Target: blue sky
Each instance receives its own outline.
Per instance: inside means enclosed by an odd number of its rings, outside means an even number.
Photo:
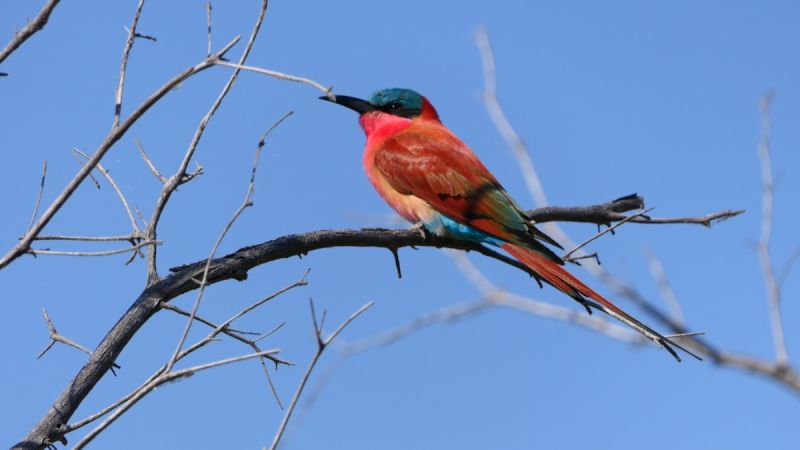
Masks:
[[[690,324],[722,348],[764,358],[774,357],[763,282],[753,246],[760,227],[759,131],[758,97],[774,90],[772,150],[777,189],[773,254],[779,269],[797,246],[800,133],[799,3],[793,2],[477,2],[306,2],[274,0],[249,64],[311,77],[345,95],[364,96],[381,87],[412,87],[429,97],[448,126],[469,144],[522,205],[533,205],[513,156],[491,123],[481,102],[482,72],[473,34],[482,25],[492,37],[497,62],[498,96],[512,124],[527,143],[552,204],[592,204],[637,191],[658,216],[699,215],[722,209],[747,209],[747,214],[713,227],[631,225],[591,245],[608,269],[662,306],[643,251],[651,248],[661,259]],[[315,403],[291,429],[284,448],[599,448],[708,449],[795,448],[798,395],[770,382],[707,362],[686,361],[678,365],[659,349],[634,347],[570,325],[499,308],[459,323],[431,328],[390,346],[350,358],[332,376]],[[206,174],[179,190],[161,224],[160,269],[203,258],[244,195],[255,145],[262,131],[289,109],[296,113],[269,138],[258,174],[254,207],[246,212],[223,245],[223,253],[293,232],[382,225],[390,210],[372,190],[361,170],[362,135],[354,114],[317,100],[313,88],[245,73],[210,125],[196,155]],[[78,169],[70,149],[94,150],[111,126],[119,59],[136,1],[126,2],[62,2],[45,28],[2,64],[0,83],[0,176],[2,180],[0,242],[4,253],[26,229],[37,193],[42,161],[49,161],[44,202],[49,203]],[[241,328],[265,331],[286,320],[286,326],[269,341],[298,366],[279,370],[274,378],[284,401],[290,397],[313,349],[307,298],[328,310],[331,327],[369,300],[377,304],[343,333],[343,341],[366,337],[428,312],[480,296],[445,254],[436,250],[400,251],[405,277],[396,279],[390,253],[376,249],[333,249],[257,268],[246,283],[224,282],[209,289],[200,313],[216,320],[297,279],[311,267],[310,286],[289,293],[241,323]],[[85,360],[77,351],[58,346],[39,362],[34,357],[48,342],[40,308],[46,307],[60,332],[92,348],[142,290],[145,264],[118,256],[104,259],[22,258],[0,272],[0,332],[5,370],[0,372],[0,442],[10,446],[30,429]],[[157,390],[98,438],[95,448],[259,448],[269,443],[281,417],[256,362],[216,369]],[[161,172],[174,172],[195,128],[230,73],[228,68],[213,68],[185,82],[136,124],[103,160],[129,199],[148,216],[160,187],[140,159],[133,138],[139,137]],[[123,110],[126,114],[167,79],[206,56],[206,25],[202,1],[147,3],[138,28],[159,42],[137,41],[131,57]],[[73,419],[84,417],[127,393],[157,368],[173,350],[184,321],[164,313],[150,321],[121,354],[119,376],[104,378]],[[45,231],[51,233],[98,235],[128,233],[128,220],[111,189],[86,183]],[[497,285],[516,293],[572,307],[567,298],[494,261],[469,256]],[[254,2],[214,3],[214,48],[250,30],[258,5]],[[796,268],[783,284],[786,337],[790,358],[798,351],[800,277]],[[41,2],[5,2],[0,9],[0,41],[4,45]],[[200,363],[249,351],[222,341],[186,362]],[[566,225],[572,238],[581,241],[595,232],[593,225]],[[611,291],[577,267],[574,272],[610,296]],[[325,356],[313,382],[335,357]],[[188,308],[193,295],[176,301]]]

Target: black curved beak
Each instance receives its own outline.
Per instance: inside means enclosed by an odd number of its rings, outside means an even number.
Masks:
[[[341,95],[336,95],[336,100],[332,100],[326,96],[319,97],[319,99],[332,102],[353,110],[361,114],[377,110],[378,109],[365,100],[353,97]]]

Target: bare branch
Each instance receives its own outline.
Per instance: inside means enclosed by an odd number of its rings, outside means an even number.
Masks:
[[[157,239],[157,228],[162,214],[172,195],[180,185],[191,180],[194,176],[187,176],[187,170],[207,125],[220,106],[237,79],[239,74],[238,68],[230,76],[210,108],[200,121],[176,173],[165,182],[148,223],[145,233],[146,239]],[[268,0],[262,0],[257,18],[247,42],[239,60],[240,64],[244,63],[248,57],[259,33],[267,10]],[[152,284],[158,279],[157,262],[157,251],[156,247],[150,247],[147,257],[148,271],[147,275],[148,283]],[[223,61],[221,57],[213,58],[215,64]],[[203,172],[201,167],[197,173]]]
[[[150,170],[161,183],[164,184],[167,182],[167,178],[162,175],[157,169],[147,155],[145,151],[143,146],[138,138],[135,139],[136,144],[141,156]]]
[[[97,170],[103,175],[114,190],[121,201],[131,223],[133,236],[138,236],[142,233],[137,223],[134,215],[123,193],[110,174],[99,161],[96,166]],[[73,151],[80,155],[88,161],[90,158],[88,154],[74,147]]]
[[[487,108],[501,133],[512,148],[533,196],[539,203],[540,209],[531,212],[532,219],[540,223],[559,219],[549,216],[551,212],[567,221],[578,221],[605,224],[624,219],[622,212],[644,207],[643,201],[637,203],[639,197],[635,195],[622,198],[605,205],[594,205],[588,209],[576,208],[546,208],[546,199],[535,171],[530,169],[532,164],[522,141],[508,124],[493,95],[495,82],[494,61],[487,35],[480,29],[477,40],[483,61],[488,94],[484,97]],[[584,266],[593,274],[612,286],[621,295],[643,308],[645,312],[683,337],[681,342],[688,347],[705,355],[717,364],[740,369],[766,377],[800,393],[800,376],[795,369],[787,365],[776,364],[745,356],[728,353],[713,347],[695,335],[688,335],[683,326],[656,308],[636,290],[615,278],[598,264],[589,264]],[[700,217],[670,218],[666,219],[643,217],[630,221],[636,223],[663,224],[699,224],[708,227],[717,222],[741,214],[744,210],[727,210]],[[769,117],[767,108],[762,108],[764,133],[759,147],[762,158],[762,174],[765,188],[764,211],[770,210],[768,224],[771,224],[772,185],[768,159],[763,159],[769,153]],[[779,342],[783,342],[779,308],[772,307],[771,322],[779,325],[781,338],[776,338],[776,353],[781,354]],[[546,230],[564,245],[571,246],[569,237],[556,225]],[[591,210],[600,206],[599,211]],[[775,292],[772,288],[768,287],[768,291]],[[762,227],[762,232],[770,227]],[[779,306],[776,301],[770,304]],[[766,272],[773,273],[771,268]],[[762,106],[768,106],[766,101]],[[620,210],[614,210],[619,205]]]
[[[37,355],[37,359],[40,359],[57,341],[77,349],[91,356],[92,352],[85,347],[59,334],[52,322],[46,309],[42,308],[44,319],[48,327],[50,342],[44,350]]]
[[[611,226],[610,226],[591,237],[564,254],[561,258],[564,260],[568,260],[572,254],[579,250],[600,237],[608,233],[614,233],[614,230],[637,217],[640,217],[644,215],[648,212],[654,208],[650,208],[643,211],[629,216]]]
[[[28,248],[27,253],[35,255],[50,255],[61,256],[84,257],[94,257],[109,256],[134,251],[134,252],[143,247],[161,245],[162,241],[141,241],[129,247],[105,251],[86,252],[78,251],[64,251],[45,249],[40,249]]]
[[[40,183],[40,186],[35,205],[34,210],[29,223],[28,230],[32,227],[35,221],[38,214],[39,209],[43,195],[45,184],[46,177],[47,173],[47,161],[43,159],[42,170],[42,175]]]
[[[326,338],[321,338],[321,329],[317,322],[312,301],[311,309],[315,332],[318,340],[318,347],[301,380],[294,394],[286,411],[270,446],[268,450],[275,450],[279,444],[288,423],[300,397],[318,361],[325,350],[336,337],[354,320],[360,315],[372,306],[375,302],[369,302],[352,314],[333,332]]]
[[[114,115],[112,129],[119,126],[122,106],[123,91],[127,67],[128,58],[136,36],[136,30],[141,12],[144,4],[144,0],[140,0],[138,4],[130,27],[128,30],[128,36],[123,50],[117,87],[115,93],[115,102]]]
[[[258,335],[259,333],[235,329],[230,327],[224,327],[220,332],[243,343],[249,344],[252,340],[244,337],[244,335]],[[187,318],[191,316],[190,312],[183,309],[170,303],[161,304],[161,309],[169,310]],[[195,315],[194,320],[207,326],[213,329],[218,328],[217,324],[198,315]]]
[[[21,444],[22,448],[31,447],[26,443],[41,442],[53,433],[58,434],[59,424],[65,423],[92,388],[109,368],[130,339],[157,309],[159,305],[187,292],[198,289],[197,277],[203,275],[207,263],[206,259],[171,269],[173,273],[148,286],[104,338],[90,360],[71,381],[40,422]],[[441,238],[433,235],[423,237],[416,230],[390,230],[373,228],[358,230],[326,230],[297,235],[288,235],[260,244],[244,248],[224,257],[212,260],[207,273],[206,285],[230,279],[244,280],[251,268],[279,259],[288,258],[306,254],[319,249],[339,247],[376,247],[384,249],[408,247],[435,247],[474,251],[496,258],[496,252],[474,243]],[[525,267],[513,261],[503,261],[528,273]],[[701,351],[708,355],[710,351],[704,343]],[[679,333],[688,331],[677,327],[672,329]],[[669,323],[669,318],[664,316],[661,323]]]
[[[647,342],[642,336],[600,317],[587,315],[575,310],[512,294],[499,288],[489,281],[469,260],[462,252],[448,251],[448,253],[465,276],[484,296],[480,299],[455,304],[419,316],[405,323],[375,335],[343,344],[337,349],[339,356],[315,385],[303,409],[308,410],[334,372],[348,358],[366,351],[392,344],[431,326],[451,324],[470,318],[492,308],[503,307],[542,317],[579,325],[609,337],[634,344],[642,344]]]
[[[536,223],[542,223],[556,221],[583,222],[601,225],[608,225],[625,219],[629,217],[625,212],[645,208],[644,198],[636,194],[631,194],[614,200],[610,202],[594,205],[578,207],[569,207],[547,206],[527,211],[528,217]],[[698,224],[708,227],[716,223],[741,214],[745,210],[726,210],[697,217],[667,218],[654,218],[646,216],[638,216],[631,218],[628,222],[646,224]]]
[[[198,372],[212,368],[256,358],[260,358],[278,353],[278,349],[274,349],[265,351],[229,358],[184,369],[175,371],[166,372],[145,385],[115,410],[100,424],[80,440],[72,449],[77,450],[84,448],[88,444],[104,430],[139,401],[156,388],[167,383],[191,376]]]
[[[241,336],[247,334],[258,334],[234,329],[227,325],[236,318],[229,319],[228,324],[217,325],[199,316],[195,315],[195,320],[213,328],[215,332],[211,332],[215,337],[217,333],[223,333],[251,347],[256,352],[261,351],[257,344],[258,341],[270,336],[282,327],[286,322],[281,323],[269,331],[260,335],[254,339],[249,339]],[[260,362],[268,382],[271,391],[279,407],[283,410],[283,405],[279,395],[270,375],[268,370],[263,357]],[[170,310],[186,317],[191,317],[191,313],[166,302],[161,308]],[[276,364],[282,364],[287,362],[281,360],[273,359],[272,362]],[[267,297],[254,307],[272,299]],[[299,282],[289,288],[303,285]],[[302,283],[305,283],[305,274]],[[209,335],[209,340],[214,338]]]
[[[762,133],[758,148],[758,152],[761,165],[762,191],[762,209],[761,234],[758,244],[758,254],[767,290],[767,296],[777,364],[782,367],[788,365],[788,358],[781,316],[780,295],[780,287],[776,279],[772,264],[769,250],[772,232],[774,193],[770,154],[770,144],[771,126],[770,109],[772,94],[770,93],[761,98],[759,106],[762,114]]]
[[[47,23],[52,12],[59,2],[59,0],[49,0],[43,7],[35,18],[24,26],[20,31],[18,31],[4,49],[0,51],[0,63],[1,63],[34,34],[42,29]]]
[[[790,255],[786,261],[782,269],[777,277],[777,281],[780,287],[786,279],[790,273],[798,259],[800,259],[800,246],[797,246]]]
[[[198,349],[213,341],[220,334],[225,334],[249,346],[257,353],[262,351],[255,342],[270,335],[283,325],[278,326],[269,332],[253,340],[242,337],[243,332],[230,328],[230,324],[235,320],[267,302],[294,288],[307,285],[307,279],[308,272],[307,270],[299,280],[267,296],[246,308],[225,322],[218,325],[196,315],[193,319],[213,328],[212,332],[207,336],[181,352],[178,356],[178,360],[182,359]],[[64,433],[68,433],[85,426],[93,422],[127,402],[150,384],[166,373],[166,364],[160,368],[139,387],[119,400],[84,419],[76,422],[65,427]],[[262,358],[262,365],[273,393],[277,396],[266,366],[263,362],[264,357],[276,364],[288,364],[270,353]],[[172,311],[190,318],[190,313],[168,303],[161,303],[158,308]]]
[[[522,311],[530,314],[571,323],[582,326],[615,339],[625,342],[642,343],[646,342],[640,335],[598,316],[588,315],[570,308],[556,305],[513,294],[497,286],[482,274],[463,252],[447,251],[457,266],[467,279],[471,283],[484,295],[485,301],[493,306],[501,306]]]
[[[326,87],[311,79],[284,73],[268,69],[260,68],[241,64],[237,64],[225,61],[218,61],[218,65],[230,67],[239,70],[249,71],[269,76],[282,80],[301,83],[316,88],[334,100],[336,98],[332,93],[332,87]]]
[[[212,5],[211,1],[206,1],[205,5],[207,13],[207,37],[208,43],[207,52],[210,56],[212,49]]]
[[[645,252],[651,274],[659,286],[659,290],[662,298],[665,302],[670,311],[670,315],[677,324],[682,327],[686,326],[685,318],[680,303],[670,285],[660,259],[657,256],[652,250],[646,249]]]
[[[539,207],[547,206],[548,202],[525,143],[514,130],[500,106],[496,96],[496,84],[495,63],[491,43],[485,30],[481,28],[476,32],[476,42],[480,52],[485,82],[483,96],[485,106],[497,128],[512,150],[524,174],[524,178],[529,190],[533,196],[535,205]]]
[[[102,242],[127,241],[131,241],[136,236],[128,235],[106,236],[85,236],[63,235],[40,235],[33,240],[42,241],[50,240],[73,241]]]
[[[183,333],[173,354],[167,365],[167,371],[171,370],[186,339],[193,323],[194,318],[198,309],[207,285],[208,272],[211,262],[225,237],[235,222],[244,211],[244,210],[252,205],[252,199],[255,187],[255,177],[261,153],[265,144],[265,140],[270,133],[287,118],[292,115],[291,111],[278,120],[263,134],[258,143],[254,158],[251,174],[246,195],[242,203],[230,218],[214,245],[208,258],[203,273],[197,297]]]
[[[641,217],[631,220],[632,223],[653,224],[697,224],[709,228],[713,225],[722,221],[740,215],[746,211],[742,209],[743,210],[726,210],[709,214],[704,216],[694,217],[668,218],[653,218]]]
[[[90,160],[86,163],[45,211],[42,216],[23,236],[16,245],[5,254],[0,260],[0,269],[2,269],[27,251],[33,239],[37,236],[72,195],[80,184],[87,178],[96,165],[111,148],[141,116],[176,86],[190,77],[214,65],[215,61],[223,57],[226,52],[239,40],[238,36],[221,50],[198,64],[188,68],[171,79],[144,101],[140,106],[136,108],[126,120],[108,134],[92,155]]]
[[[92,352],[85,347],[70,339],[58,333],[48,314],[47,310],[43,307],[42,309],[44,318],[48,327],[50,343],[37,355],[37,360],[41,358],[58,342],[74,348],[92,357]],[[111,371],[116,375],[113,369],[118,369],[121,367],[116,364],[112,364]]]

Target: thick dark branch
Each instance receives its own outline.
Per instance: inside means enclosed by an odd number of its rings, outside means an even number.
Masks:
[[[14,448],[38,449],[48,442],[53,442],[61,437],[61,430],[89,392],[109,369],[132,337],[159,308],[162,303],[199,288],[197,281],[206,267],[206,259],[197,262],[173,268],[170,275],[156,282],[142,292],[129,309],[104,338],[85,365],[68,385],[32,432]],[[316,250],[340,247],[371,247],[395,250],[405,247],[426,247],[447,248],[477,252],[511,265],[531,274],[529,270],[517,261],[479,244],[437,237],[433,235],[423,235],[416,230],[393,230],[373,228],[357,230],[324,230],[284,236],[264,243],[240,249],[226,256],[212,260],[208,270],[207,283],[212,284],[231,279],[245,280],[249,269],[276,260],[305,255]],[[572,212],[576,208],[562,208],[567,212],[562,220],[588,221],[580,219],[582,215]],[[552,212],[560,209],[548,208],[552,220],[558,217]],[[590,207],[581,209],[596,214],[597,208]],[[614,208],[615,202],[610,202],[609,208]]]
[[[560,221],[592,223],[600,225],[609,225],[614,222],[622,221],[629,217],[625,212],[636,210],[644,208],[644,199],[635,193],[606,203],[581,207],[564,207],[550,206],[527,211],[528,216],[535,222],[539,223],[543,222]],[[658,224],[698,224],[708,227],[720,221],[742,214],[745,210],[726,210],[698,217],[668,218],[654,218],[644,215],[627,220],[631,223]]]
[[[29,38],[34,34],[42,29],[47,23],[52,12],[59,2],[61,0],[49,0],[40,11],[38,15],[17,33],[14,36],[4,49],[0,53],[0,64]]]
[[[643,209],[645,204],[643,198],[637,194],[631,194],[605,203],[594,205],[579,207],[565,207],[551,206],[534,209],[527,211],[528,216],[536,222],[562,221],[583,222],[601,224],[608,224],[612,222],[624,219],[626,216],[622,213],[639,209]]]

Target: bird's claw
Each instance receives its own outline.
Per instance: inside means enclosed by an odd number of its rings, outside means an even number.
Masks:
[[[413,230],[417,231],[420,235],[423,240],[427,240],[429,236],[429,233],[424,223],[420,221],[420,222],[415,223],[411,228]]]

